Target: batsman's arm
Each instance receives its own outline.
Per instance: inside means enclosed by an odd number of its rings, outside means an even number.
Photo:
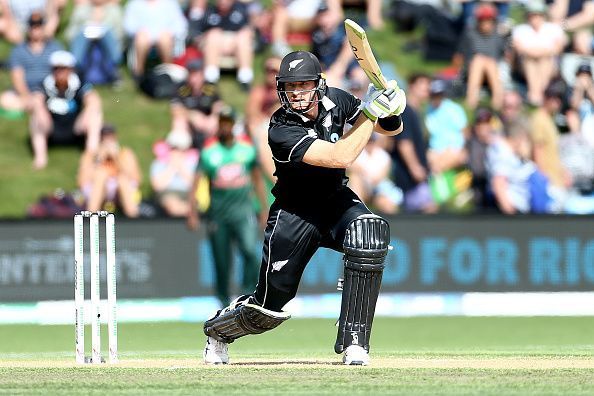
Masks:
[[[405,105],[405,101],[402,90],[391,88],[385,90],[375,88],[371,83],[362,104],[362,110],[352,128],[334,144],[320,140],[314,141],[307,150],[303,158],[304,162],[312,165],[333,168],[348,168],[356,159],[364,148],[372,133],[377,127],[376,123],[378,119],[386,118],[381,124],[381,129],[388,133],[399,133],[402,128],[400,115]]]
[[[356,159],[364,148],[374,129],[374,122],[369,119],[364,113],[361,113],[350,130],[339,139],[336,143],[332,143],[318,139],[312,143],[306,152],[303,158],[303,162],[311,165],[332,168],[348,168]]]

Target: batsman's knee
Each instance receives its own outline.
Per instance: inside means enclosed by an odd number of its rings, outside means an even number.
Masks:
[[[259,334],[275,328],[285,321],[290,318],[290,314],[284,311],[278,312],[269,310],[257,305],[250,295],[240,297],[234,301],[227,307],[217,312],[215,316],[207,320],[204,324],[204,334],[226,343],[231,343],[236,339],[251,334]]]
[[[360,216],[348,225],[343,246],[345,254],[344,259],[344,276],[341,312],[338,325],[338,332],[335,350],[338,354],[350,345],[359,345],[369,351],[369,341],[376,303],[379,293],[384,266],[384,261],[387,254],[390,238],[389,225],[383,218],[371,214]]]
[[[351,258],[356,262],[367,263],[371,264],[378,263],[382,263],[387,253],[390,240],[390,234],[389,225],[386,220],[376,215],[370,214],[360,216],[350,223],[345,234],[343,245],[346,260]]]

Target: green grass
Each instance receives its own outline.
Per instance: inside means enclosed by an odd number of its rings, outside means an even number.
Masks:
[[[593,391],[592,370],[521,370],[509,372],[509,370],[483,370],[385,369],[331,368],[313,369],[305,367],[282,369],[275,367],[252,368],[248,370],[234,367],[190,369],[116,369],[97,370],[90,368],[72,368],[67,370],[49,369],[18,369],[10,372],[0,371],[0,392],[11,394],[165,394],[304,395],[372,394],[431,395],[459,394],[476,395],[552,395],[556,394],[588,395]]]
[[[51,393],[68,394],[90,393],[151,394],[337,394],[492,394],[538,395],[543,394],[585,395],[594,393],[594,317],[463,318],[459,317],[428,317],[424,318],[376,318],[372,340],[372,365],[368,367],[345,367],[338,364],[340,357],[332,351],[335,329],[331,320],[292,320],[271,332],[238,340],[230,347],[231,364],[227,366],[205,367],[200,357],[203,340],[200,324],[177,323],[121,324],[119,340],[121,364],[76,367],[73,362],[73,326],[0,326],[0,393],[19,394]]]

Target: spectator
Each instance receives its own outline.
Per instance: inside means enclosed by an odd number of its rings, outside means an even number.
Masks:
[[[346,16],[352,19],[362,19],[362,26],[377,30],[382,29],[384,25],[382,14],[382,0],[341,0],[342,7]],[[358,18],[358,16],[364,12],[364,18]]]
[[[222,56],[233,56],[237,63],[237,79],[243,89],[248,91],[254,76],[252,66],[254,55],[254,31],[251,25],[246,5],[238,0],[216,0],[215,4],[208,7],[204,17],[205,23],[205,31],[203,41],[203,46],[205,66],[205,79],[211,83],[217,83],[220,77],[220,62]]]
[[[205,15],[209,4],[208,0],[189,0],[185,12],[188,22],[187,45],[201,46],[201,40],[206,28],[206,20]]]
[[[530,0],[526,5],[527,23],[516,26],[512,33],[512,41],[513,47],[519,59],[527,85],[528,90],[527,97],[530,104],[538,106],[542,103],[544,90],[556,73],[556,59],[563,50],[566,40],[562,29],[557,25],[546,21],[546,7],[541,0]]]
[[[406,126],[402,132],[394,137],[386,140],[394,163],[393,172],[393,178],[396,184],[404,193],[404,209],[409,212],[418,212],[433,213],[437,211],[438,207],[433,201],[428,183],[428,178],[430,172],[427,157],[427,143],[425,138],[423,120],[420,113],[422,108],[429,98],[429,90],[431,79],[427,74],[413,74],[408,78],[407,105],[402,116],[402,121]]]
[[[458,0],[458,2],[462,3],[462,8],[461,19],[462,25],[466,28],[472,26],[475,21],[474,17],[478,8],[485,4],[489,4],[479,0]],[[512,2],[509,0],[497,0],[492,2],[492,3],[496,10],[498,16],[497,21],[502,27],[507,23],[507,19],[509,15],[510,3]]]
[[[97,152],[86,151],[81,157],[78,174],[78,185],[85,197],[87,211],[97,211],[114,206],[120,207],[127,217],[137,217],[139,213],[140,192],[139,188],[142,174],[135,155],[132,150],[126,147],[121,147],[118,140],[115,127],[111,125],[104,125],[101,129],[101,138]]]
[[[187,22],[182,12],[179,2],[172,0],[130,0],[126,5],[124,12],[124,32],[131,39],[134,55],[132,71],[136,78],[144,75],[147,58],[152,48],[156,46],[162,63],[171,63],[174,55],[174,48],[177,41],[184,40],[187,32]]]
[[[31,139],[34,156],[34,161],[33,165],[35,169],[44,169],[47,164],[47,143],[77,143],[82,135],[86,135],[86,150],[90,153],[96,152],[98,146],[103,116],[100,96],[87,84],[83,84],[74,71],[76,61],[73,55],[66,51],[55,51],[50,58],[50,64],[53,72],[45,78],[41,90],[34,93],[32,100],[32,112],[30,125]]]
[[[352,79],[362,75],[359,65],[354,57],[342,23],[336,25],[334,19],[331,15],[335,13],[332,9],[324,5],[320,9],[315,19],[315,25],[312,35],[312,53],[318,57],[327,77],[327,82],[329,85],[342,86],[345,79]],[[360,23],[364,26],[367,24],[362,22]]]
[[[265,7],[260,0],[239,0],[245,5],[249,18],[250,25],[254,27],[255,37],[255,52],[261,52],[263,45],[270,41],[270,33],[272,22],[272,13],[270,9]],[[189,23],[188,44],[201,48],[203,35],[207,27],[207,22],[205,16],[209,2],[206,0],[189,0],[186,13]]]
[[[354,60],[352,54],[343,25],[342,20],[337,19],[336,15],[342,15],[342,7],[337,10],[329,7],[326,3],[322,3],[313,19],[312,34],[312,53],[318,57],[323,69],[329,69],[340,57],[343,51],[347,53],[347,65]],[[348,52],[342,49],[347,46]],[[343,72],[340,77],[345,76]]]
[[[54,37],[59,23],[59,16],[58,12],[62,5],[63,0],[0,0],[0,36],[2,36],[9,42],[13,44],[18,44],[24,41],[29,27],[28,23],[33,13],[40,14],[45,17],[45,22],[41,28],[44,37],[49,40]]]
[[[490,186],[493,192],[496,204],[503,214],[510,214],[546,211],[550,200],[546,194],[546,187],[538,189],[531,188],[531,181],[537,181],[536,185],[546,185],[538,171],[535,164],[531,161],[531,144],[528,125],[519,122],[511,125],[505,131],[504,135],[493,140],[487,150],[487,168]]]
[[[370,82],[369,78],[365,72],[362,68],[357,66],[352,68],[352,69],[348,75],[346,81],[342,85],[346,85],[346,89],[351,93],[359,98],[364,98],[367,92],[368,86]]]
[[[197,150],[191,148],[192,138],[186,131],[177,131],[173,130],[167,136],[164,145],[157,143],[155,151],[157,155],[153,161],[150,168],[150,177],[153,190],[156,194],[158,203],[168,216],[175,217],[187,217],[190,209],[190,204],[188,200],[189,191],[192,185],[194,173],[198,159],[198,154]]]
[[[569,175],[562,165],[559,156],[559,132],[555,123],[555,117],[561,109],[564,92],[555,88],[555,86],[551,86],[545,91],[543,105],[533,112],[531,118],[531,137],[533,144],[533,155],[534,161],[539,169],[549,180],[551,184],[563,189],[571,186],[571,180]]]
[[[499,117],[504,127],[513,124],[524,116],[524,108],[523,101],[521,96],[516,90],[510,90],[505,92],[503,96],[502,107],[499,113]]]
[[[496,27],[497,10],[492,4],[487,3],[477,6],[475,13],[477,23],[469,27],[463,34],[458,50],[458,54],[454,56],[454,65],[462,65],[462,74],[467,82],[467,92],[466,101],[469,108],[474,109],[478,106],[480,89],[486,82],[491,92],[491,107],[497,111],[501,106],[503,95],[503,85],[500,76],[501,71],[498,65],[503,59],[505,47],[505,39],[497,32]]]
[[[265,72],[264,83],[252,87],[246,106],[246,120],[249,132],[252,140],[256,146],[258,153],[258,158],[266,181],[270,188],[276,179],[274,175],[275,167],[270,148],[268,144],[268,126],[271,116],[280,106],[280,101],[276,89],[276,76],[279,72],[281,59],[277,57],[270,57],[265,62]]]
[[[41,13],[35,12],[31,14],[28,23],[28,29],[26,42],[18,45],[13,48],[10,54],[9,62],[10,74],[13,90],[5,91],[0,97],[0,107],[6,110],[13,111],[22,111],[31,109],[31,98],[32,92],[41,88],[43,80],[51,71],[49,60],[52,53],[63,48],[60,43],[52,39],[48,40],[43,33],[44,19]]]
[[[487,150],[490,145],[498,135],[495,125],[495,118],[491,110],[484,108],[480,108],[476,110],[474,124],[471,130],[471,134],[466,143],[466,147],[468,154],[468,166],[472,174],[472,182],[471,186],[475,205],[482,209],[486,209],[493,206],[492,195],[489,186],[486,166]]]
[[[464,143],[465,139],[464,135],[467,124],[467,120],[463,107],[451,100],[445,97],[447,87],[445,81],[437,79],[432,81],[430,87],[430,99],[425,118],[425,121],[429,136],[429,143],[428,158],[431,171],[435,175],[458,167],[466,163],[466,153],[464,147]]]
[[[589,63],[582,63],[576,71],[576,78],[572,90],[570,102],[571,106],[578,114],[580,124],[583,124],[589,118],[594,118],[594,81],[592,77],[592,70]]]
[[[574,190],[578,195],[594,197],[594,149],[588,142],[579,130],[560,135],[559,142],[559,156],[562,164],[569,173],[572,181],[570,188]]]
[[[75,6],[65,33],[65,36],[70,43],[71,50],[77,61],[79,68],[92,67],[88,63],[88,57],[94,45],[97,45],[101,53],[108,63],[107,67],[114,68],[121,62],[123,43],[123,18],[121,6],[108,0],[92,0],[87,3],[80,4]]]
[[[277,56],[282,57],[292,51],[288,43],[288,37],[290,33],[302,33],[311,34],[315,26],[319,9],[323,4],[323,0],[276,0],[273,5],[272,32],[272,52]],[[338,25],[343,22],[343,14],[340,0],[327,0],[327,12],[322,16],[322,20],[317,21],[323,28],[327,34],[335,30]]]
[[[233,130],[236,117],[229,107],[224,107],[220,114],[220,124],[216,140],[202,151],[189,197],[191,208],[187,218],[189,229],[196,229],[199,225],[199,220],[195,192],[202,175],[206,175],[209,180],[211,201],[206,216],[208,223],[206,227],[209,237],[215,266],[216,284],[216,294],[223,306],[229,302],[231,297],[229,286],[232,262],[231,245],[236,242],[243,260],[242,292],[253,292],[258,276],[259,258],[255,249],[258,236],[255,226],[255,213],[251,196],[254,187],[262,208],[267,208],[266,200],[260,172],[257,163],[256,150],[251,144],[234,137]],[[262,227],[265,222],[267,209],[260,212]]]
[[[188,75],[186,83],[179,88],[177,94],[171,101],[172,130],[187,131],[192,137],[192,146],[200,150],[207,138],[215,135],[218,127],[218,113],[222,103],[216,86],[209,83],[205,83],[204,79],[203,64],[201,60],[196,59],[189,62],[186,66],[188,70]]]
[[[565,32],[572,34],[572,48],[573,52],[583,55],[593,55],[594,43],[592,33],[592,29],[594,26],[594,3],[590,0],[553,0],[550,5],[549,12],[552,22],[559,24]]]
[[[403,198],[402,190],[395,186],[389,177],[392,166],[392,161],[389,155],[380,145],[376,134],[368,142],[363,150],[349,169],[349,184],[351,188],[363,201],[367,205],[372,205],[379,211],[386,214],[395,214],[398,210]]]

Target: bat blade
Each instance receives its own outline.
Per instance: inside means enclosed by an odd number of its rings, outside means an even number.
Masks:
[[[347,36],[354,55],[360,66],[364,71],[374,86],[379,89],[383,89],[387,88],[387,81],[383,75],[369,44],[365,30],[359,25],[351,19],[346,19],[344,23]]]

